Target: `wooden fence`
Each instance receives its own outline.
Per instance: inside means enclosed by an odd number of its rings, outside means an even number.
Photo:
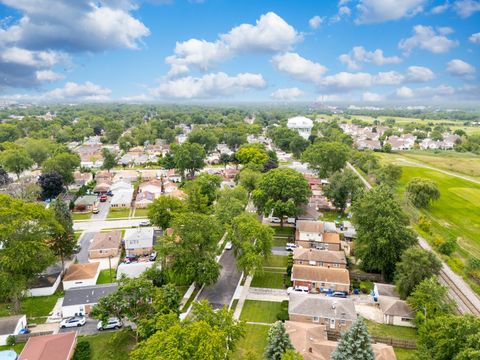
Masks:
[[[390,337],[371,336],[372,342],[375,343],[381,343],[389,345],[400,348],[409,349],[416,349],[416,343],[414,340],[410,340],[398,339]],[[340,337],[340,332],[331,330],[327,330],[327,336],[328,340],[334,341],[338,341]]]
[[[34,337],[38,336],[49,335],[53,334],[53,331],[45,331],[43,332],[38,332],[26,334],[17,335],[15,336],[17,344],[18,343],[23,343],[27,342],[30,337]]]

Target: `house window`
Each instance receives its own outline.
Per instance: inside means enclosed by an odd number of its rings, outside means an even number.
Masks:
[[[338,268],[339,266],[340,268],[340,264],[336,263],[334,263],[333,266],[334,267]]]
[[[341,325],[345,325],[346,324],[346,320],[342,319],[341,318],[340,323]]]
[[[313,317],[313,322],[317,323],[321,320],[320,319],[319,317]]]
[[[407,322],[411,322],[413,320],[409,318],[401,318],[401,321]]]

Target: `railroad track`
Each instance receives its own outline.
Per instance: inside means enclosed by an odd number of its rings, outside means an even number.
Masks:
[[[480,311],[472,301],[466,296],[452,279],[445,273],[443,269],[439,273],[440,278],[446,283],[451,291],[455,294],[456,298],[452,299],[457,303],[457,307],[460,313],[464,314],[466,313],[470,313],[477,316],[480,316]]]

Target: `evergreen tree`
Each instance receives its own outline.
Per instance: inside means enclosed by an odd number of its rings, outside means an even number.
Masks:
[[[293,349],[289,336],[286,332],[284,325],[281,321],[277,321],[277,322],[273,324],[269,330],[268,334],[267,345],[265,349],[264,358],[267,360],[280,360],[287,350]]]
[[[332,355],[332,360],[374,360],[375,356],[372,349],[370,337],[366,325],[361,317],[355,321],[351,328],[342,334],[335,351]]]

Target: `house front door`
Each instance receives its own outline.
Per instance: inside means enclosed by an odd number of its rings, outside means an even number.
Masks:
[[[330,319],[330,329],[335,329],[335,319],[331,318],[333,319]]]

